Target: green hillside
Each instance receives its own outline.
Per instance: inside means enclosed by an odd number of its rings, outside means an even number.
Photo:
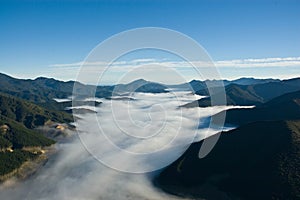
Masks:
[[[0,93],[0,180],[4,180],[5,175],[17,169],[26,161],[37,158],[39,153],[34,153],[24,149],[26,147],[42,147],[49,146],[55,143],[53,140],[47,138],[43,135],[33,130],[35,128],[43,125],[49,120],[60,123],[67,123],[73,121],[72,115],[65,112],[46,109],[24,100],[4,94]]]
[[[54,90],[46,87],[39,83],[38,81],[36,82],[33,80],[26,80],[13,78],[4,74],[0,74],[0,92],[14,96],[23,99],[39,104],[47,103],[51,103],[53,100],[53,98],[65,98],[69,96],[70,96],[72,91],[68,91]]]
[[[157,93],[166,92],[166,86],[156,83],[147,81],[140,79],[127,84],[120,84],[113,86],[98,86],[86,85],[78,82],[72,81],[67,81],[67,82],[56,80],[52,78],[46,78],[42,77],[32,80],[17,79],[4,74],[0,73],[0,93],[6,94],[22,99],[27,100],[33,103],[44,107],[49,109],[56,110],[64,110],[64,108],[61,104],[54,101],[54,98],[67,98],[73,95],[73,92],[78,99],[94,96],[100,98],[107,98],[111,97],[113,91],[118,94],[118,92],[122,93],[136,91],[136,92],[153,93]],[[73,91],[74,83],[76,87],[76,91]]]
[[[239,85],[233,84],[229,85],[225,87],[227,105],[238,105],[242,106],[257,105],[262,103],[263,102],[263,98],[250,91],[246,89],[248,87],[246,86]],[[184,107],[190,108],[195,107],[207,107],[211,106],[211,101],[210,97],[206,97],[184,105],[182,106]],[[215,97],[218,98],[218,94],[216,94]],[[201,92],[202,95],[205,92]]]
[[[23,163],[27,161],[32,160],[38,157],[38,155],[27,151],[20,150],[16,150],[13,152],[8,153],[2,152],[0,152],[0,163],[1,161],[0,168],[0,182],[1,180],[1,176],[5,176],[6,174],[10,173],[16,169],[18,169]]]
[[[257,199],[275,199],[279,200],[294,199],[300,199],[300,91],[283,95],[251,109],[234,109],[227,111],[227,115],[226,122],[241,126],[233,130],[227,132],[223,132],[218,142],[212,151],[204,159],[199,159],[198,155],[202,142],[192,144],[186,152],[176,161],[165,169],[157,178],[157,185],[166,191],[177,195],[208,199],[244,199],[248,200]]]
[[[186,151],[184,155],[163,171],[157,180],[160,187],[166,191],[177,195],[211,199],[283,199],[300,199],[300,121],[270,121],[268,122],[256,122],[242,126],[234,130],[222,134],[216,146],[208,156],[202,159],[198,159],[198,153],[202,142],[195,143]]]
[[[68,114],[64,112],[60,111],[49,110],[36,105],[27,101],[13,97],[3,94],[0,93],[0,115],[24,124],[28,129],[34,128],[38,126],[44,125],[46,121],[50,120],[52,121],[64,123],[62,122],[70,122],[73,120],[71,115]]]
[[[51,110],[59,110],[64,111],[65,107],[62,104],[55,101],[54,98],[67,98],[72,96],[74,83],[76,84],[78,90],[77,92],[82,95],[88,95],[89,97],[96,92],[96,97],[110,97],[111,95],[112,87],[108,86],[98,87],[87,85],[82,84],[77,82],[71,81],[66,82],[57,80],[50,78],[45,78],[41,77],[34,80],[17,79],[4,74],[0,73],[0,93],[5,94],[25,100],[29,101],[35,104]]]
[[[18,149],[24,147],[28,147],[39,146],[43,147],[44,146],[48,146],[55,143],[54,142],[54,141],[45,137],[41,134],[27,128],[22,124],[19,123],[13,120],[7,118],[3,116],[0,116],[0,127],[4,125],[8,126],[8,130],[4,131],[1,133],[1,137],[5,139],[11,143],[13,149]]]
[[[47,138],[41,134],[27,128],[22,124],[3,116],[0,116],[0,181],[2,176],[13,171],[18,168],[26,161],[36,158],[39,155],[28,151],[23,150],[23,147],[43,147],[51,145],[55,143],[53,140]]]
[[[230,124],[239,125],[248,123],[256,121],[267,120],[294,120],[300,118],[300,91],[290,93],[283,95],[263,104],[251,109],[231,109],[226,112],[226,123]]]

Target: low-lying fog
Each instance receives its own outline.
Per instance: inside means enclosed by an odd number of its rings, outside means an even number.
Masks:
[[[152,186],[152,178],[160,171],[156,171],[177,159],[193,141],[202,139],[217,131],[209,128],[209,121],[207,117],[229,107],[194,108],[190,109],[177,107],[179,106],[199,98],[200,97],[187,92],[171,92],[162,94],[155,94],[135,93],[129,98],[109,100],[98,99],[103,103],[95,109],[98,113],[81,114],[77,116],[81,119],[75,122],[78,132],[66,142],[60,142],[55,145],[59,152],[50,158],[46,165],[35,174],[23,182],[17,183],[13,186],[0,188],[0,199],[26,199],[30,200],[41,199],[64,199],[81,200],[85,199],[118,200],[143,200],[180,199],[167,194]]]

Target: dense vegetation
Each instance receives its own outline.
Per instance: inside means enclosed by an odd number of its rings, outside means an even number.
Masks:
[[[54,141],[45,137],[41,134],[36,132],[33,130],[27,128],[23,125],[17,122],[7,118],[1,115],[0,120],[0,126],[6,125],[10,128],[4,133],[2,133],[1,137],[9,141],[14,149],[18,149],[24,147],[39,146],[43,147],[44,146],[48,146],[54,143]]]
[[[299,169],[300,165],[300,121],[271,121],[267,122],[256,122],[242,126],[234,130],[222,134],[217,144],[211,153],[206,157],[202,159],[198,159],[198,153],[202,142],[193,144],[184,155],[165,170],[159,177],[159,182],[162,188],[169,192],[177,194],[183,194],[210,199],[300,199],[300,173]],[[292,126],[294,130],[290,130]]]
[[[72,120],[72,116],[64,112],[60,111],[55,111],[46,109],[24,100],[13,97],[3,94],[0,93],[0,115],[24,124],[26,127],[30,129],[35,127],[44,125],[47,120],[49,120],[59,122],[71,122]]]
[[[159,186],[168,192],[179,195],[210,199],[300,199],[300,91],[283,95],[259,106],[251,109],[237,109],[229,110],[227,122],[242,125],[236,129],[227,132],[223,132],[217,144],[209,155],[203,159],[199,159],[198,155],[202,142],[192,144],[188,150],[176,161],[164,170],[157,179]]]
[[[257,106],[251,109],[231,109],[226,112],[226,123],[230,124],[239,125],[257,121],[266,120],[296,120],[300,118],[300,91],[289,93],[273,99],[263,104]]]
[[[1,160],[0,169],[0,176],[2,176],[9,173],[18,168],[26,161],[36,158],[39,155],[26,151],[20,150],[16,150],[10,153],[0,152],[0,162]]]
[[[1,149],[0,150],[4,149],[3,150],[8,148],[11,147],[12,147],[12,143],[2,135],[0,135],[0,147]]]
[[[65,98],[71,95],[72,90],[69,91],[65,90],[55,90],[42,84],[40,80],[38,78],[36,81],[32,80],[28,80],[16,79],[0,73],[0,92],[23,99],[28,100],[34,103],[41,105],[47,105],[48,108],[53,108],[57,105],[53,99],[54,98]],[[57,81],[55,82],[58,84],[61,82]]]
[[[22,150],[23,147],[41,147],[48,146],[54,143],[54,141],[45,137],[41,134],[27,128],[22,124],[15,121],[7,118],[3,116],[0,116],[0,125],[1,129],[0,136],[0,176],[4,175],[20,167],[25,161],[30,160],[36,158],[37,154],[34,154],[30,152]],[[4,130],[2,127],[6,127]],[[13,151],[9,151],[8,148],[11,150]]]
[[[51,89],[49,81],[44,87],[39,79],[35,82],[31,80],[21,80],[12,78],[2,74],[0,74],[0,143],[0,176],[4,175],[20,167],[25,161],[33,159],[38,155],[27,151],[23,150],[24,147],[44,147],[55,143],[54,141],[33,130],[36,127],[44,125],[49,120],[54,122],[65,123],[71,122],[73,119],[71,115],[63,111],[59,111],[60,107],[56,106],[58,104],[51,98],[62,98],[67,96],[66,92]],[[69,89],[62,89],[67,91]]]
[[[26,100],[31,102],[35,104],[51,110],[63,110],[65,109],[64,105],[56,102],[53,98],[67,98],[72,96],[74,83],[78,90],[77,92],[82,95],[84,94],[90,96],[96,92],[96,97],[110,97],[113,89],[113,87],[109,86],[102,86],[96,87],[82,84],[77,82],[71,81],[66,82],[60,81],[50,78],[43,78],[43,77],[32,80],[17,79],[0,73],[0,93],[8,94],[8,95],[16,97],[20,99]]]

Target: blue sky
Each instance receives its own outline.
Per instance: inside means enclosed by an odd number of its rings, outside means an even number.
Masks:
[[[286,66],[281,63],[279,67],[271,65],[261,66],[251,65],[239,68],[237,64],[233,63],[234,66],[221,69],[222,77],[231,79],[246,76],[285,78],[300,76],[299,66],[300,48],[300,1],[282,0],[249,1],[245,0],[235,1],[216,0],[182,1],[133,0],[95,1],[28,1],[13,1],[0,1],[0,71],[19,77],[25,77],[32,78],[40,75],[53,77],[61,79],[74,79],[74,73],[69,75],[61,69],[59,74],[54,72],[60,64],[69,64],[81,62],[96,45],[110,36],[129,29],[141,27],[162,27],[172,29],[183,33],[193,38],[205,48],[214,61],[226,61],[250,59],[261,59],[262,63],[267,63],[266,58],[291,58],[293,63]]]

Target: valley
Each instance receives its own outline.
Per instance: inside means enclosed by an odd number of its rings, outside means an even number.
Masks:
[[[39,85],[39,89],[33,89],[40,98],[50,102],[50,106],[23,95],[8,90],[0,92],[1,114],[0,157],[2,161],[0,165],[2,186],[0,197],[10,196],[11,199],[18,199],[24,195],[31,199],[37,199],[50,192],[56,194],[54,198],[76,197],[85,199],[85,194],[76,194],[77,189],[83,185],[69,185],[81,178],[84,184],[99,184],[106,179],[107,190],[114,190],[112,183],[128,180],[139,182],[141,191],[130,191],[137,186],[131,184],[116,193],[99,193],[93,186],[85,191],[94,198],[115,199],[115,195],[128,196],[122,199],[246,199],[292,198],[297,199],[299,195],[299,151],[299,120],[300,115],[298,79],[280,81],[271,79],[267,81],[253,79],[249,80],[254,85],[237,85],[235,81],[224,81],[227,98],[235,101],[227,101],[227,105],[218,105],[211,107],[205,96],[198,96],[199,92],[176,85],[168,86],[142,80],[138,80],[131,83],[108,87],[81,85],[83,93],[75,97],[68,83],[52,79],[18,80],[1,75],[11,84],[29,81],[31,85]],[[198,159],[198,153],[204,139],[214,136],[220,134],[220,139],[210,154],[202,159]],[[211,116],[224,115],[226,111],[225,127],[219,129],[217,124],[210,126]],[[284,90],[268,90],[270,84],[283,85]],[[259,93],[260,89],[253,90],[248,88],[267,88],[268,93]],[[116,149],[109,145],[108,139],[122,149]],[[198,89],[197,82],[193,81],[190,88]],[[45,99],[44,90],[49,92],[51,99]],[[39,185],[48,179],[47,189]],[[29,193],[25,192],[27,187],[36,188]],[[110,90],[104,95],[96,91]],[[249,187],[258,192],[249,194]],[[131,175],[117,171],[138,173]],[[67,188],[68,192],[60,192],[61,188]],[[143,194],[141,190],[147,190],[150,194]],[[90,95],[92,91],[96,92],[94,98]],[[98,133],[109,134],[104,137]],[[20,87],[11,85],[7,88]],[[130,134],[121,137],[122,133]],[[199,85],[205,86],[205,81]],[[59,175],[53,177],[53,172]],[[205,106],[200,102],[207,102]],[[128,125],[128,118],[132,119]],[[156,134],[153,130],[160,130]],[[243,83],[248,82],[243,78]],[[83,172],[88,169],[88,174]],[[97,128],[97,123],[101,128]]]

